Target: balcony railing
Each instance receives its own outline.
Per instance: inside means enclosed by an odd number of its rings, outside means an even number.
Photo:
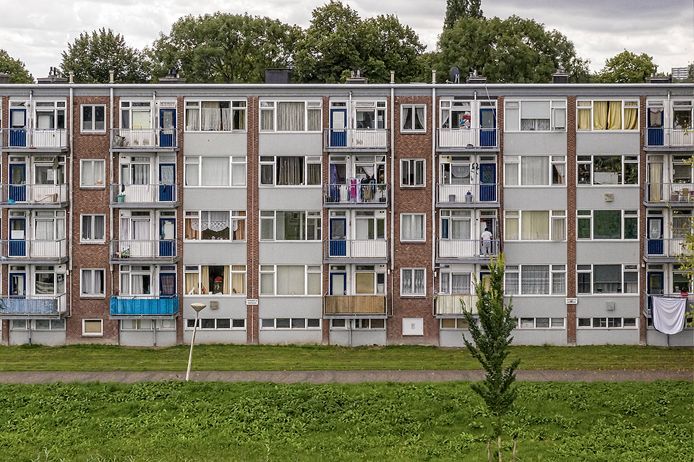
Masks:
[[[499,240],[482,241],[481,239],[471,240],[448,239],[438,241],[438,258],[466,258],[485,259],[499,254]]]
[[[694,184],[690,183],[648,183],[648,188],[647,203],[681,204],[694,203]]]
[[[358,205],[381,206],[385,207],[388,203],[389,193],[389,187],[387,184],[367,183],[360,182],[356,179],[345,184],[329,184],[324,187],[324,201],[326,206],[343,205],[347,206]]]
[[[110,187],[111,194],[110,195],[112,205],[122,206],[144,204],[163,204],[161,205],[174,204],[176,201],[176,185],[168,184],[127,185],[113,184]]]
[[[463,313],[463,305],[466,310],[470,310],[475,314],[477,311],[477,303],[478,297],[474,294],[440,294],[435,296],[435,315],[440,316],[461,316]]]
[[[326,129],[324,132],[324,146],[326,150],[337,151],[349,150],[352,151],[384,151],[388,149],[389,143],[389,131],[386,129]]]
[[[441,204],[446,204],[446,206],[468,206],[476,204],[489,205],[498,203],[497,184],[472,184],[464,185],[438,184],[437,193],[437,202]]]
[[[27,184],[12,185],[14,184],[4,184],[0,186],[1,201],[3,205],[11,205],[50,206],[55,206],[67,203],[69,198],[67,184],[51,185]]]
[[[647,256],[662,257],[678,257],[686,253],[686,249],[685,238],[672,238],[668,239],[647,239],[646,248],[646,252]]]
[[[43,298],[37,298],[37,296],[31,296],[27,298],[21,297],[4,297],[0,299],[0,317],[14,317],[23,316],[27,317],[36,316],[58,316],[66,312],[66,300],[65,295],[58,296]]]
[[[332,240],[326,241],[326,250],[325,255],[331,259],[346,259],[350,258],[369,259],[378,259],[382,260],[387,259],[388,253],[387,239],[351,240]]]
[[[175,128],[170,129],[113,129],[111,139],[111,149],[118,150],[169,149],[177,148],[177,133]]]
[[[386,297],[383,295],[326,295],[324,298],[324,315],[329,316],[384,316],[387,314],[386,307]]]
[[[1,256],[4,258],[22,260],[20,259],[32,260],[61,260],[67,258],[67,239],[61,239],[59,240],[4,240],[0,241]]]
[[[119,296],[112,296],[110,299],[110,316],[175,316],[178,312],[178,297],[173,296],[167,297],[164,296],[151,298],[123,297]]]
[[[174,261],[177,256],[177,244],[175,240],[112,240],[110,243],[110,253],[112,262],[126,263],[135,261]]]
[[[690,128],[686,129],[682,128],[677,129],[665,128],[647,128],[646,137],[646,145],[650,147],[690,147],[694,146],[694,128]]]
[[[3,129],[3,137],[2,141],[3,145],[11,149],[34,149],[65,150],[68,146],[68,131],[65,129],[39,129],[17,128]]]
[[[437,147],[442,150],[495,150],[498,146],[498,130],[495,128],[461,128],[457,129],[443,128],[437,129]]]

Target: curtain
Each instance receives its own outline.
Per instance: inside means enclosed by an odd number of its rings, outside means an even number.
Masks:
[[[95,239],[99,240],[104,238],[105,234],[105,217],[101,216],[93,216],[92,219],[93,221],[94,235],[90,236],[91,239]]]
[[[314,164],[310,162],[307,166],[307,179],[306,183],[309,185],[320,185],[322,180],[321,177],[321,164],[317,163]]]
[[[518,276],[519,276],[517,272],[505,272],[505,293],[509,295],[514,295],[519,293],[519,280]]]
[[[240,240],[245,240],[245,236],[246,222],[244,217],[239,219],[232,219],[233,225],[233,240],[241,241]]]
[[[549,267],[545,265],[525,265],[522,267],[521,282],[521,286],[522,294],[549,294]]]
[[[277,295],[302,295],[305,291],[304,287],[305,267],[302,265],[284,265],[277,267]]]
[[[451,228],[450,233],[451,239],[460,240],[471,240],[471,221],[468,219],[452,219],[450,223]]]
[[[200,110],[197,108],[186,108],[186,131],[200,131]]]
[[[470,294],[470,274],[451,274],[451,293],[456,294]]]
[[[232,294],[246,294],[245,279],[245,266],[241,265],[235,265],[231,268],[235,271],[231,274],[231,278]]]
[[[277,106],[277,131],[304,131],[304,119],[305,111],[303,102],[279,102]]]
[[[310,109],[307,111],[308,119],[308,131],[320,131],[321,127],[321,123],[322,111],[316,108],[317,109]]]
[[[470,184],[470,165],[459,165],[451,164],[450,168],[451,174],[451,184],[458,185],[466,185]]]
[[[593,269],[594,283],[593,293],[620,293],[621,279],[622,274],[621,265],[594,265]]]
[[[131,179],[131,184],[136,185],[146,185],[150,184],[149,179],[150,166],[147,164],[131,164],[131,172],[132,170]]]
[[[521,185],[548,185],[549,157],[545,156],[523,156],[521,159]]]
[[[185,217],[185,238],[188,240],[195,240],[199,239],[199,221],[198,217]]]
[[[221,114],[218,102],[203,102],[201,111],[202,117],[202,131],[219,131],[221,127]]]
[[[355,294],[374,294],[374,281],[375,273],[355,273]]]
[[[415,109],[415,122],[414,129],[417,130],[423,130],[425,125],[424,116],[424,112],[425,110],[423,106],[416,106]]]
[[[160,279],[161,283],[160,291],[161,295],[172,296],[170,295],[175,295],[176,291],[175,285],[176,278],[175,274],[162,274]]]
[[[578,109],[577,114],[578,112],[578,130],[591,130],[590,119],[590,109],[586,108],[584,109]]]
[[[557,240],[557,241],[565,239],[566,232],[565,227],[565,220],[562,216],[562,218],[552,218],[552,240]]]
[[[425,277],[425,270],[414,270],[414,294],[425,294],[426,290],[424,281]]]
[[[221,130],[226,131],[232,131],[232,115],[231,108],[220,108],[221,118]]]
[[[403,237],[406,239],[423,239],[423,223],[422,221],[423,217],[419,215],[412,215],[408,216],[403,216]]]
[[[264,109],[266,110],[261,110],[261,130],[274,130],[274,110]]]
[[[160,231],[160,238],[164,240],[171,240],[175,239],[175,225],[174,221],[170,221],[166,220],[163,224]]]
[[[552,294],[562,294],[566,293],[566,274],[563,272],[556,272],[552,274]]]
[[[229,186],[229,157],[204,157],[201,159],[202,163],[202,184],[205,186]]]
[[[186,161],[185,168],[185,186],[200,186],[199,179],[199,165],[196,163],[187,163]]]
[[[446,110],[447,111],[443,111],[441,117],[442,115],[441,128],[445,129],[450,128],[450,111]]]
[[[303,181],[303,177],[304,157],[294,156],[289,157],[277,157],[277,185],[301,185]]]
[[[185,293],[189,295],[198,294],[199,290],[199,275],[196,271],[196,273],[185,273]]]
[[[522,221],[521,238],[524,240],[549,240],[549,216],[547,211],[522,211]]]
[[[608,104],[608,130],[622,130],[622,101],[609,101]]]
[[[230,280],[230,269],[228,265],[225,265],[224,268],[223,282],[223,286],[222,290],[224,294],[230,294],[230,286],[229,288]]]
[[[561,185],[565,184],[565,164],[559,163],[553,163],[552,166],[552,184],[557,185]]]
[[[132,111],[132,130],[148,130],[152,128],[151,121],[151,116],[149,111]]]
[[[638,112],[637,108],[625,108],[624,113],[624,130],[633,130],[637,129],[637,116]]]
[[[505,221],[505,238],[508,240],[519,240],[519,231],[518,218],[515,216],[511,217],[507,217]]]
[[[593,101],[593,130],[607,130],[608,112],[608,101]]]
[[[36,240],[52,241],[55,239],[54,232],[54,224],[53,220],[35,220],[35,232]]]
[[[202,231],[209,230],[214,232],[218,232],[228,230],[230,222],[229,217],[229,212],[225,211],[216,211],[218,212],[211,211],[207,212],[203,211],[202,229]]]
[[[413,294],[413,276],[412,274],[413,270],[404,270],[402,274],[403,281],[402,282],[402,294]]]
[[[656,202],[662,200],[662,183],[663,163],[650,163],[649,166],[649,201]]]
[[[130,295],[139,295],[144,294],[145,284],[145,280],[144,282],[145,275],[137,274],[132,274],[131,277],[132,285]]]
[[[413,109],[412,107],[405,107],[404,111],[405,117],[402,127],[406,130],[411,129],[412,125]]]
[[[518,175],[519,163],[515,162],[507,162],[505,165],[505,175],[504,179],[507,186],[513,186],[518,185]]]
[[[55,275],[54,273],[37,273],[36,275],[35,290],[37,295],[51,295],[55,293],[54,287]]]
[[[650,108],[648,112],[648,128],[661,128],[663,125],[663,108]]]
[[[201,275],[200,279],[202,284],[201,294],[209,294],[210,292],[210,275],[209,266],[201,266]]]
[[[150,220],[132,220],[133,228],[133,240],[141,240],[145,241],[150,239]]]
[[[232,162],[232,185],[237,186],[242,186],[246,184],[246,165],[245,158],[243,163],[239,162]]]

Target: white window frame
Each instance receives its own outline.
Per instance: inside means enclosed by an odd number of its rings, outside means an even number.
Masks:
[[[80,107],[80,132],[87,134],[102,134],[106,133],[106,123],[107,119],[106,110],[106,104],[81,104]],[[87,130],[84,126],[84,107],[91,107],[92,112],[91,123],[93,128]],[[96,125],[96,108],[99,107],[103,109],[104,119],[103,121],[104,127],[103,129],[98,129],[94,128]]]
[[[80,214],[80,243],[87,244],[101,244],[105,243],[106,231],[106,216],[103,214]],[[95,232],[94,217],[102,217],[104,224],[103,228],[104,232],[104,235],[102,239],[86,239],[83,237],[84,223],[84,217],[90,217],[90,231],[92,236],[94,236]]]
[[[262,264],[259,267],[260,278],[259,276],[259,297],[322,297],[323,284],[322,277],[322,265],[290,265],[274,264],[270,265]],[[304,266],[304,281],[303,293],[285,294],[278,294],[278,268],[284,266]],[[263,293],[262,275],[272,274],[272,293]],[[309,291],[309,277],[316,277],[317,274],[320,284],[318,293],[310,294]]]
[[[586,241],[609,242],[621,241],[632,242],[639,240],[639,232],[638,228],[639,224],[639,214],[638,210],[627,210],[621,209],[617,210],[609,209],[592,209],[588,210],[584,209],[580,209],[576,211],[576,239],[579,241]],[[595,223],[594,212],[597,211],[617,211],[621,212],[620,231],[620,238],[594,238],[594,229]],[[635,238],[625,238],[625,232],[627,220],[636,220],[637,229]],[[582,237],[578,236],[579,228],[579,224],[580,220],[585,220],[589,221],[590,238]]]
[[[225,331],[245,331],[247,322],[245,318],[200,318],[197,329],[200,330],[210,331],[214,330]],[[185,318],[184,326],[184,330],[191,331],[195,322],[195,318]],[[215,328],[204,327],[203,329],[202,324],[203,320],[214,320]],[[218,325],[220,320],[229,320],[229,327],[219,327]],[[242,321],[244,326],[234,326],[234,322]],[[193,325],[188,325],[192,322]]]
[[[537,329],[548,330],[566,330],[566,318],[561,317],[543,316],[534,317],[526,316],[522,316],[516,319],[517,322],[516,329],[521,330],[533,330]],[[547,327],[538,327],[538,319],[547,319],[549,323]],[[533,325],[532,327],[528,326],[523,326],[521,320],[529,320],[532,319]],[[556,320],[561,320],[561,326],[557,326],[553,325]]]
[[[80,159],[80,188],[85,189],[106,189],[106,179],[105,181],[106,173],[106,161],[103,159]],[[100,178],[101,182],[99,184],[99,179],[95,177],[95,184],[85,184],[83,175],[85,167],[87,163],[92,164],[93,169],[98,162],[102,165],[102,172],[103,176]]]
[[[247,167],[247,156],[190,156],[186,155],[183,162],[184,168],[184,188],[195,189],[209,189],[232,188],[246,188],[248,170]],[[203,159],[208,158],[224,158],[228,159],[229,167],[229,177],[227,185],[202,185],[203,176],[202,167]],[[188,165],[197,165],[198,172],[196,185],[190,185],[186,184]],[[234,168],[239,168],[243,166],[244,173],[243,178],[243,184],[234,184]]]
[[[258,182],[260,188],[322,188],[322,160],[320,156],[260,156]],[[277,185],[278,159],[281,157],[299,157],[304,159],[304,169],[302,183],[295,185]],[[309,165],[318,165],[320,169],[320,182],[316,184],[308,184],[308,171]],[[272,170],[272,183],[262,183],[262,168],[265,167],[271,166]]]
[[[247,100],[243,99],[186,99],[184,105],[184,131],[188,133],[243,133],[247,131],[248,123],[248,110]],[[229,103],[231,127],[230,130],[202,130],[202,104],[207,102],[224,103]],[[188,111],[189,109],[198,111],[197,115],[199,130],[188,130]],[[234,128],[235,112],[243,112],[243,124],[245,128]]]
[[[182,289],[185,296],[189,296],[213,298],[240,297],[246,298],[248,290],[247,271],[247,265],[243,264],[205,264],[201,265],[184,265],[183,272],[183,285]],[[229,294],[219,293],[202,293],[203,280],[202,279],[202,267],[216,267],[214,266],[229,267]],[[243,274],[243,281],[244,291],[233,293],[233,276],[236,274]],[[189,274],[196,274],[198,282],[197,286],[193,292],[187,290],[186,277]]]
[[[323,117],[322,108],[322,100],[272,100],[262,99],[259,101],[258,120],[258,128],[260,133],[318,133],[322,132]],[[282,130],[278,130],[277,125],[277,116],[279,103],[300,103],[304,104],[304,130],[288,131]],[[320,126],[315,130],[309,130],[309,111],[316,111],[320,111]],[[273,125],[271,129],[266,128],[262,129],[262,119],[264,111],[272,111],[273,115]]]
[[[401,298],[417,298],[426,297],[427,293],[427,279],[426,268],[416,268],[401,268],[400,273],[400,294]],[[422,272],[424,292],[415,292],[415,281],[417,272]],[[404,281],[409,278],[412,289],[412,292],[406,293],[404,290]],[[409,272],[409,277],[404,273]]]
[[[234,239],[233,235],[234,233],[233,227],[234,221],[238,222],[243,222],[244,234],[247,238],[247,218],[245,210],[234,210],[230,211],[226,210],[184,210],[184,224],[183,241],[186,242],[202,243],[206,244],[211,243],[239,243],[246,242],[246,239]],[[229,214],[229,239],[202,239],[202,231],[198,229],[198,239],[191,239],[186,236],[186,221],[190,219],[197,219],[198,224],[198,228],[200,228],[202,223],[202,213],[216,212]]]
[[[425,242],[427,229],[426,222],[426,213],[400,213],[400,242]],[[404,236],[403,227],[406,216],[411,218],[417,216],[422,216],[422,238],[414,238],[406,239]]]
[[[621,155],[617,154],[611,155],[595,155],[581,155],[577,156],[576,185],[578,187],[590,187],[594,186],[603,187],[638,187],[640,182],[639,179],[639,171],[640,169],[638,157],[637,155]],[[621,182],[612,184],[608,183],[595,183],[595,157],[621,157]],[[636,183],[625,183],[626,179],[626,166],[630,164],[636,166]],[[590,170],[590,182],[586,183],[581,183],[579,170],[581,165],[588,165]]]
[[[301,331],[312,331],[321,330],[323,321],[321,318],[289,317],[284,318],[261,318],[259,321],[259,326],[260,330],[264,330]],[[277,327],[278,319],[289,320],[289,327]],[[293,327],[293,320],[303,320],[304,327]],[[309,326],[309,320],[318,320],[318,326]],[[264,321],[269,321],[272,320],[272,327],[268,326],[264,326]]]
[[[515,297],[536,297],[565,296],[567,288],[567,274],[565,265],[555,265],[551,264],[547,265],[539,264],[541,265],[510,265],[505,268],[504,287],[506,295],[512,295]],[[522,280],[524,266],[544,266],[548,267],[548,292],[543,294],[537,293],[523,293],[523,278]],[[560,292],[554,291],[555,278],[561,277],[559,275],[563,275],[564,285],[564,290]],[[510,278],[514,278],[517,290],[512,290],[508,283]]]
[[[567,128],[567,99],[525,99],[523,100],[507,100],[505,103],[505,116],[504,131],[510,133],[540,133],[565,132]],[[543,103],[548,103],[550,127],[549,130],[522,130],[523,111],[522,107],[524,102]],[[518,114],[518,129],[516,130],[509,128],[508,123],[512,107],[515,103]],[[563,112],[563,124],[557,125],[557,114]]]
[[[103,337],[103,319],[83,319],[82,322],[82,337]],[[91,323],[94,322],[98,322],[100,325],[100,331],[98,332],[86,332],[85,329],[87,323]]]
[[[64,317],[59,319],[35,319],[31,321],[32,330],[37,331],[45,331],[43,332],[51,331],[55,331],[62,332],[66,331],[66,322]],[[38,327],[38,322],[43,321],[50,323],[47,328]]]
[[[418,133],[426,133],[427,129],[427,105],[419,103],[420,104],[415,103],[411,104],[402,104],[400,107],[400,129],[401,133],[409,134]],[[423,128],[419,129],[414,127],[416,112],[418,108],[423,108]],[[413,117],[412,117],[411,121],[412,127],[405,127],[405,114],[406,110],[412,110]]]
[[[559,242],[566,241],[566,214],[565,210],[504,210],[504,240],[511,242]],[[530,212],[546,212],[548,220],[548,239],[523,239],[522,229],[523,221],[523,215]],[[564,235],[559,239],[553,235],[553,221],[564,221]],[[508,234],[510,228],[507,224],[507,220],[516,220],[518,224],[517,225],[518,234],[517,238],[511,238]]]
[[[613,329],[624,330],[634,330],[638,329],[640,320],[638,316],[630,317],[595,316],[593,317],[581,317],[576,319],[576,323],[577,329],[583,330],[592,329],[609,330]],[[605,326],[596,326],[594,322],[598,319],[605,319]],[[609,321],[619,319],[620,325],[618,326],[611,326]],[[634,325],[625,326],[625,319],[635,320]],[[581,321],[586,319],[590,321],[588,326],[580,325]]]
[[[426,159],[416,158],[414,159],[401,159],[400,164],[400,188],[421,188],[426,187]],[[417,164],[422,164],[422,180],[421,184],[416,182],[416,178]],[[415,184],[409,184],[409,179],[412,174],[414,168],[414,174]],[[407,174],[408,181],[407,183],[403,182],[405,169],[407,169],[408,176]]]
[[[105,298],[106,288],[106,270],[102,268],[80,268],[80,298],[98,298],[102,299]],[[95,280],[96,282],[96,272],[101,272],[102,276],[103,292],[99,293],[84,293],[85,282],[85,278],[89,278],[91,281],[91,285],[93,288],[96,287]]]
[[[566,188],[566,157],[558,155],[536,156],[514,155],[512,156],[504,156],[504,187],[509,188],[526,188],[530,189],[535,188]],[[534,158],[549,157],[548,165],[547,180],[547,184],[535,185],[525,184],[522,182],[523,176],[523,159]],[[555,165],[564,165],[563,183],[555,183],[553,172]],[[509,165],[517,165],[515,175],[511,175],[509,171]],[[511,185],[508,180],[514,177],[515,183]]]
[[[609,132],[614,133],[618,132],[633,133],[638,133],[639,129],[640,111],[640,103],[638,99],[620,98],[598,98],[594,99],[577,99],[575,108],[576,112],[576,131],[580,133],[596,132],[600,133]],[[594,104],[596,102],[621,102],[621,129],[611,130],[607,129],[603,130],[598,130],[594,128],[594,120],[593,116]],[[630,109],[635,107],[637,111],[636,118],[636,129],[625,129],[624,126],[625,119],[624,115],[627,108],[627,102]],[[590,129],[579,129],[579,110],[589,110],[590,118]]]
[[[580,264],[576,266],[576,287],[578,296],[620,296],[633,297],[639,295],[640,286],[639,269],[637,264],[594,264],[580,265]],[[595,280],[594,271],[595,266],[620,266],[621,270],[620,275],[620,292],[595,292],[594,290],[596,282]],[[579,288],[579,274],[590,274],[590,292],[578,292]],[[630,292],[625,292],[626,282],[625,284],[626,274],[636,274],[636,287],[634,291]]]
[[[259,240],[262,242],[316,242],[322,240],[323,227],[322,224],[322,212],[313,210],[261,210],[259,213]],[[284,213],[302,213],[303,215],[301,234],[306,239],[286,240],[277,239],[277,212]],[[263,221],[268,222],[272,221],[272,239],[266,239],[262,237]],[[313,239],[309,239],[309,222],[314,222],[312,226],[314,230],[319,229],[320,231],[318,237],[314,233]]]

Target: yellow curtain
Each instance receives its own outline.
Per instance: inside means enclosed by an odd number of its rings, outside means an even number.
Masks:
[[[608,102],[604,101],[593,101],[593,130],[606,130],[607,128]]]
[[[202,266],[201,269],[202,274],[201,278],[202,286],[202,294],[209,294],[210,292],[209,270],[209,266]]]
[[[625,130],[633,130],[637,129],[637,115],[638,113],[637,108],[625,108],[624,114],[625,120],[624,126]]]
[[[607,104],[609,104],[608,115],[609,113],[609,124],[607,128],[609,130],[622,130],[622,101],[611,101]]]
[[[189,240],[197,240],[198,238],[198,231],[194,229],[193,224],[193,220],[198,221],[198,219],[196,218],[187,218],[185,221],[185,238]]]
[[[231,268],[236,272],[232,273],[231,279],[232,283],[232,294],[246,294],[245,281],[245,267],[242,265],[235,265]],[[238,271],[244,271],[242,272]]]
[[[199,285],[199,275],[196,273],[185,273],[185,294],[197,294]]]
[[[584,109],[578,109],[578,130],[591,130],[590,121],[590,108]]]
[[[650,163],[649,166],[649,202],[657,202],[662,200],[662,177],[663,163]]]
[[[356,273],[355,277],[356,281],[356,287],[355,294],[374,294],[374,273]]]
[[[230,294],[230,286],[229,288],[230,280],[230,269],[228,265],[224,265],[224,275],[223,286],[222,290],[223,294]]]

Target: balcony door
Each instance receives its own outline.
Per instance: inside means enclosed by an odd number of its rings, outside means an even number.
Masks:
[[[9,249],[9,257],[22,257],[26,256],[26,217],[22,216],[23,217],[11,217],[9,220],[9,230],[10,234]]]
[[[342,257],[347,256],[347,250],[346,252],[347,244],[346,240],[347,230],[347,226],[346,217],[331,217],[329,224],[330,239],[329,246],[329,256],[334,257]]]
[[[480,175],[479,179],[480,183],[480,201],[485,202],[496,202],[497,198],[496,195],[496,182],[497,178],[496,173],[496,163],[481,163],[479,167]]]
[[[176,255],[175,248],[175,239],[176,223],[175,218],[160,218],[160,231],[159,235],[160,239],[159,246],[159,256],[166,257],[172,257]]]
[[[492,108],[480,108],[480,146],[485,147],[492,147],[496,146],[496,110]]]
[[[647,114],[647,122],[648,144],[650,146],[660,146],[664,145],[664,139],[663,116],[664,112],[663,107],[649,107]]]
[[[9,273],[9,296],[13,298],[26,298],[26,272],[13,272],[15,271]]]
[[[172,297],[176,296],[176,275],[175,271],[162,271],[159,276],[160,294],[161,297]]]
[[[330,147],[347,147],[347,109],[344,107],[338,107],[336,108],[331,108],[330,113]]]
[[[26,108],[10,108],[10,132],[9,147],[26,147],[27,143],[27,132],[26,128],[27,122]]]
[[[175,164],[159,164],[159,202],[170,202],[174,201],[175,195]]]
[[[26,167],[26,163],[9,163],[9,202],[26,202],[26,181],[27,183]]]
[[[330,278],[329,285],[330,295],[346,295],[347,291],[347,278],[345,272],[330,272]]]
[[[647,221],[648,239],[648,255],[664,255],[663,228],[663,216],[658,216],[656,217],[648,217]]]
[[[160,122],[159,127],[160,131],[159,138],[160,147],[175,147],[176,127],[176,110],[171,108],[160,109],[159,114],[159,120]]]
[[[153,188],[151,178],[151,167],[152,159],[148,156],[127,156],[121,158],[120,172],[121,188],[121,192],[124,196],[125,202],[134,202],[139,203],[154,202],[154,197],[152,197]]]

